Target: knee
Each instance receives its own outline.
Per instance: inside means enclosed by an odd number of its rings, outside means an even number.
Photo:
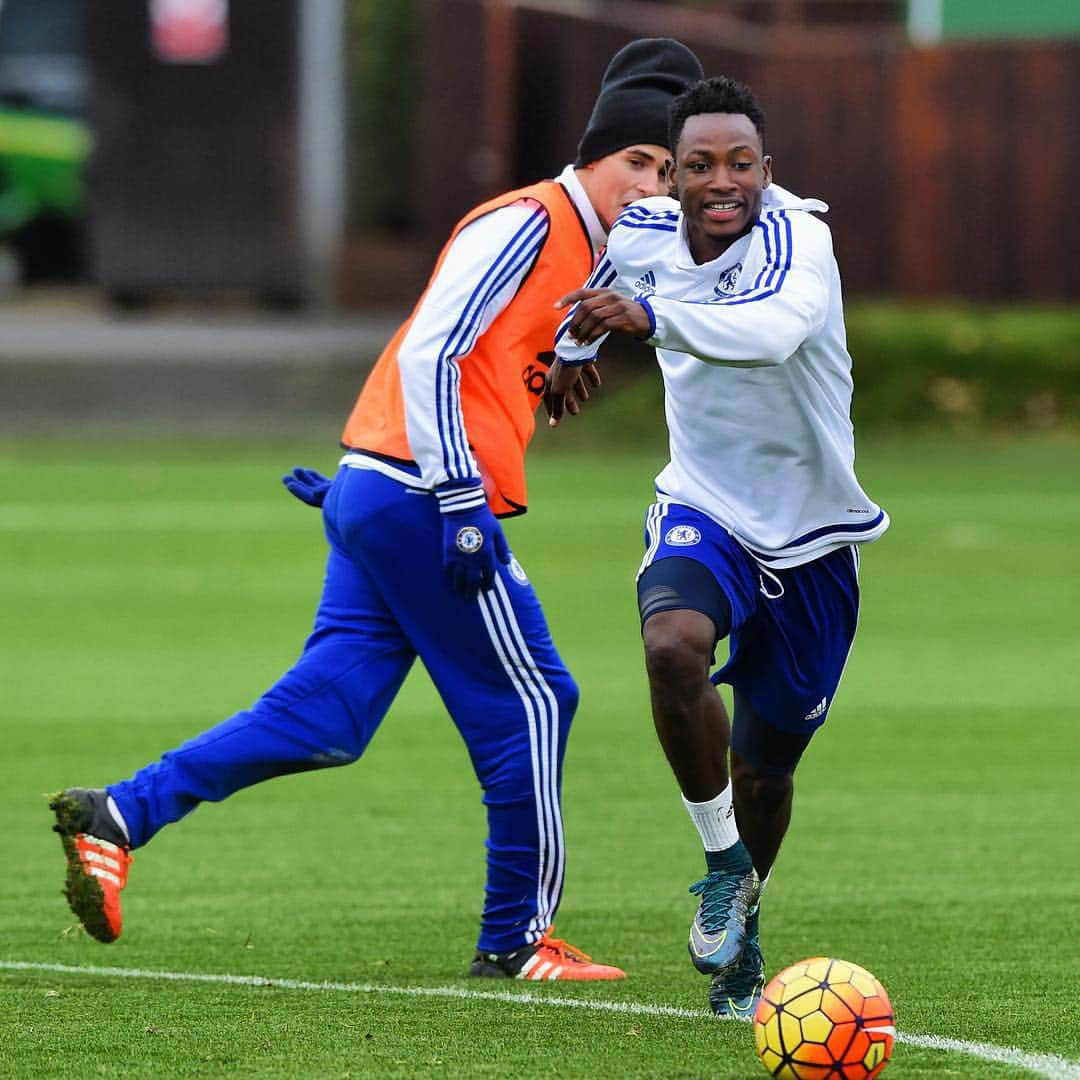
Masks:
[[[712,661],[713,640],[703,635],[699,626],[679,617],[682,612],[664,612],[647,620],[643,627],[643,640],[646,668],[651,686],[658,688],[680,688],[694,686],[696,692],[698,682],[706,677]]]
[[[743,761],[732,761],[732,780],[737,800],[746,805],[752,805],[762,811],[771,812],[780,809],[790,800],[793,788],[792,774],[788,772],[779,773],[761,771]]]

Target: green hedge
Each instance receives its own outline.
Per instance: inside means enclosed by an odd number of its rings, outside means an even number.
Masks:
[[[855,413],[860,428],[947,423],[962,426],[1013,426],[1037,430],[1076,425],[1080,417],[1080,308],[1015,306],[1001,307],[943,305],[923,306],[879,303],[850,305],[847,315],[849,346],[855,369]]]
[[[991,307],[971,305],[914,305],[879,302],[848,304],[847,325],[855,379],[854,414],[858,432],[928,428],[940,431],[1045,430],[1080,432],[1080,308]],[[664,440],[661,382],[649,349],[608,342],[601,365],[606,383],[587,420],[593,431],[574,433],[573,438],[632,443]]]

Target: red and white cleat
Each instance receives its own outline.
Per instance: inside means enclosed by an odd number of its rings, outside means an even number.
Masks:
[[[113,824],[105,806],[105,792],[75,788],[61,792],[51,798],[49,804],[57,817],[53,828],[60,836],[67,864],[67,872],[64,893],[72,910],[88,933],[99,941],[110,943],[120,936],[122,925],[120,894],[126,885],[132,857],[119,829]],[[106,833],[112,838],[106,839],[95,833]]]
[[[476,976],[513,978],[531,981],[574,981],[615,980],[625,978],[627,973],[617,967],[595,963],[590,956],[563,940],[552,937],[553,927],[535,944],[505,954],[477,953],[469,974]]]

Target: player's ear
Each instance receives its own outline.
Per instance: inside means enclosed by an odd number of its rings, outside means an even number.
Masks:
[[[771,182],[772,166],[772,159],[771,155],[765,155],[763,159],[763,180],[762,189],[768,187]]]
[[[676,167],[674,159],[670,157],[666,160],[665,166],[666,178],[670,197],[678,199],[678,193],[676,175]]]

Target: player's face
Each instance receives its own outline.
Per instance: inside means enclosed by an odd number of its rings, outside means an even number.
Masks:
[[[667,165],[670,155],[666,147],[650,144],[638,144],[623,149],[587,165],[578,174],[605,229],[609,231],[616,217],[632,203],[643,198],[668,194]]]
[[[751,120],[745,114],[702,113],[686,118],[676,149],[676,159],[668,173],[684,212],[691,253],[698,263],[717,258],[734,241],[752,228],[759,214],[764,190],[771,181],[771,158],[764,154],[762,142]]]

